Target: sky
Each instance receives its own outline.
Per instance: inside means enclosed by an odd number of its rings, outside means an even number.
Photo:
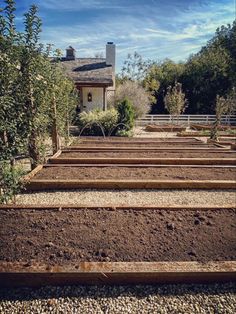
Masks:
[[[136,51],[146,59],[150,59],[160,61],[167,58],[177,61],[185,61],[189,55],[198,52],[214,34],[216,28],[222,25],[231,24],[235,18],[235,0],[16,0],[17,10],[16,15],[17,27],[21,29],[23,21],[22,16],[34,2],[39,8],[39,14],[43,23],[41,40],[44,44],[50,43],[64,51],[70,45],[76,48],[76,57],[93,57],[98,53],[102,53],[105,57],[105,48],[106,42],[115,42],[117,49],[117,71],[119,71],[128,53],[132,54]],[[0,0],[1,5],[4,0]]]

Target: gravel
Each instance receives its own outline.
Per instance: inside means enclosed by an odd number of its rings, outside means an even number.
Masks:
[[[91,205],[96,206],[104,206],[109,205],[120,206],[124,205],[137,206],[153,205],[157,206],[164,205],[217,205],[221,206],[224,205],[232,205],[236,206],[236,195],[235,191],[229,190],[220,191],[218,190],[208,190],[210,191],[202,190],[72,190],[68,191],[61,191],[39,192],[22,194],[17,196],[17,204],[59,204],[63,205],[67,204],[76,205],[87,206]]]
[[[91,286],[87,287],[81,286],[53,287],[46,287],[38,289],[21,288],[16,289],[0,290],[0,313],[8,314],[23,313],[81,313],[85,314],[89,313],[93,314],[104,313],[118,314],[127,313],[140,313],[145,314],[160,313],[193,314],[197,313],[206,314],[214,313],[221,314],[232,314],[236,313],[236,286],[232,283],[226,284],[196,285],[161,285],[149,286],[145,285],[127,286]]]

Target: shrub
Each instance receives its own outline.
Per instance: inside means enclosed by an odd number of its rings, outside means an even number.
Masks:
[[[0,166],[0,203],[5,204],[9,204],[7,203],[11,202],[15,203],[16,199],[16,194],[18,194],[23,187],[24,183],[21,181],[21,178],[24,173],[24,172],[21,167],[18,166],[14,166],[6,162],[3,162]]]
[[[123,124],[118,127],[117,131],[119,130],[123,130],[128,131],[132,129],[134,125],[134,118],[135,114],[133,106],[130,100],[126,98],[121,102],[116,105],[116,106],[119,116],[118,123]]]
[[[116,91],[115,98],[115,104],[122,102],[125,98],[127,98],[132,102],[134,110],[134,117],[137,118],[142,116],[150,111],[150,107],[151,99],[149,93],[145,91],[145,89],[136,82],[129,81],[125,81],[124,83],[118,86]]]
[[[96,136],[105,134],[105,135],[109,135],[112,130],[116,125],[118,122],[118,111],[113,108],[110,109],[105,111],[102,111],[97,109],[92,111],[86,112],[85,111],[80,114],[79,117],[77,124],[81,132],[83,129],[82,135],[92,135]]]

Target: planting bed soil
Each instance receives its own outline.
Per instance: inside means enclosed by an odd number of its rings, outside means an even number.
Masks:
[[[60,209],[52,210],[18,209],[0,210],[0,262],[22,262],[29,266],[33,263],[40,263],[52,265],[72,265],[84,261],[139,262],[146,261],[150,262],[161,261],[198,261],[202,262],[215,261],[231,261],[236,260],[236,209],[217,209],[211,210],[177,209],[173,210],[155,209],[142,209],[144,210],[110,208],[110,209],[96,208],[98,209]]]
[[[147,125],[145,129],[145,131],[150,132],[178,132],[186,130],[186,127],[181,126],[177,125]]]
[[[78,148],[81,147],[123,147],[127,148],[132,147],[152,147],[156,148],[161,147],[169,147],[169,146],[174,148],[177,147],[216,147],[213,145],[209,145],[199,141],[200,142],[192,142],[194,141],[184,143],[182,142],[175,142],[177,143],[161,141],[159,142],[151,142],[153,143],[142,142],[136,143],[138,142],[104,142],[99,142],[89,143],[83,142],[76,145]]]
[[[236,169],[232,167],[222,168],[210,168],[172,167],[168,168],[148,167],[141,168],[139,167],[127,167],[123,166],[119,167],[115,166],[93,167],[85,167],[81,166],[77,167],[68,167],[58,166],[57,168],[53,167],[47,167],[35,174],[34,179],[68,180],[104,180],[108,179],[131,180],[236,180]]]
[[[187,152],[189,151],[183,152],[168,151],[148,152],[142,151],[138,153],[136,152],[122,152],[124,151],[117,152],[111,151],[113,152],[101,152],[97,151],[93,152],[76,152],[70,151],[72,152],[63,152],[59,155],[58,159],[65,158],[236,158],[236,153],[230,152],[198,152],[200,151],[192,152]]]
[[[93,136],[89,137],[85,137],[81,136],[81,137],[74,138],[73,141],[115,141],[125,141],[129,142],[150,141],[156,141],[154,142],[163,141],[177,142],[180,141],[198,141],[196,138],[180,139],[176,137],[166,137],[162,138],[152,137],[113,137],[115,136],[107,137],[97,137]]]

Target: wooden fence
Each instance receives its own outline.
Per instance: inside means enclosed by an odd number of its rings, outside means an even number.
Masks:
[[[154,115],[148,114],[144,116],[143,117],[136,120],[136,126],[144,126],[150,124],[159,124],[178,123],[178,124],[190,126],[191,123],[198,124],[212,124],[215,120],[216,116],[214,115],[180,115],[179,117],[168,115]],[[222,124],[231,125],[236,125],[236,115],[223,115],[221,121]]]

